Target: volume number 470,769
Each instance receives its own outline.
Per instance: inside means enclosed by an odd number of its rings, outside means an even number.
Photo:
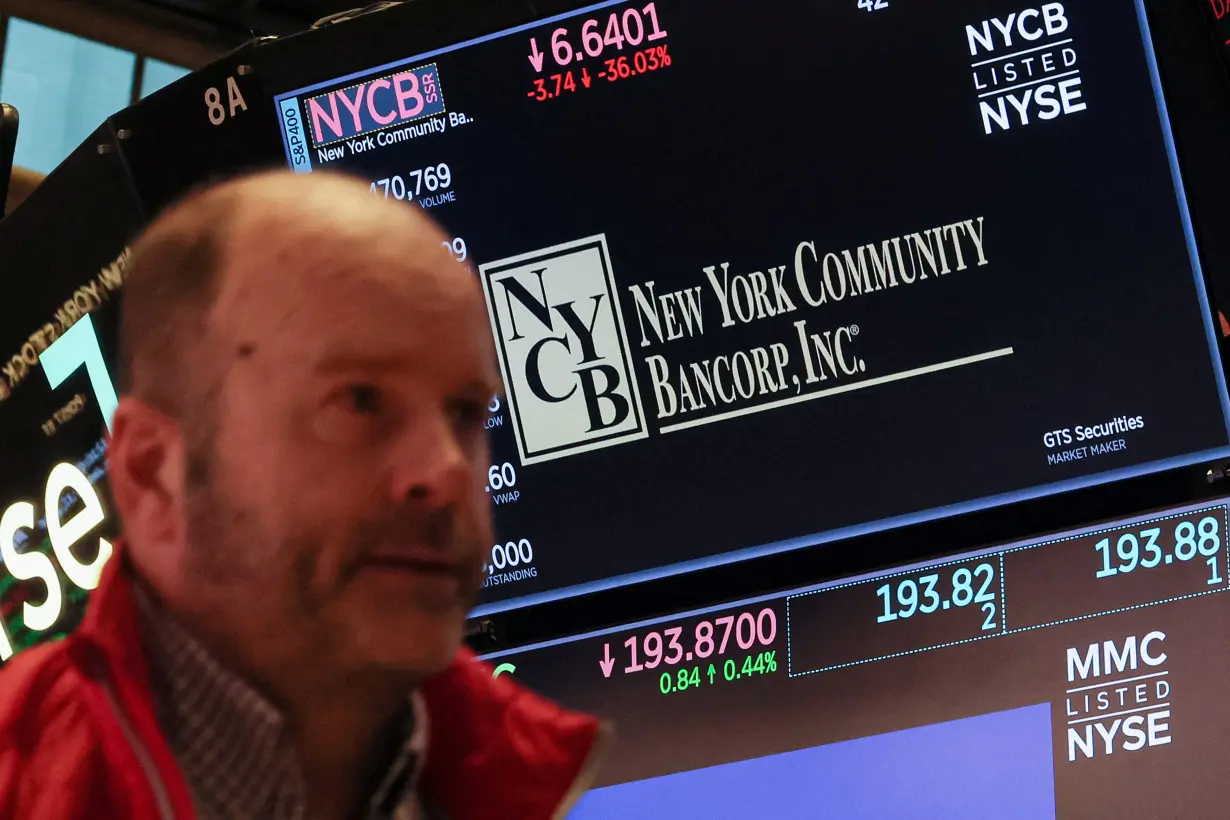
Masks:
[[[446,162],[412,170],[405,175],[393,175],[387,178],[374,181],[371,185],[371,193],[382,193],[385,199],[407,200],[414,201],[421,195],[448,189],[452,183],[451,170]]]

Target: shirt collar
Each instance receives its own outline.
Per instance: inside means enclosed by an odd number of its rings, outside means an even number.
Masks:
[[[268,700],[224,666],[159,605],[147,591],[137,585],[136,596],[143,638],[149,656],[151,680],[158,718],[200,812],[240,817],[258,816],[296,818],[306,817],[306,791],[283,716]],[[426,710],[417,692],[410,697],[399,723],[390,729],[390,766],[379,776],[371,801],[370,818],[405,816],[406,808],[416,805],[415,791],[419,767],[426,754]]]

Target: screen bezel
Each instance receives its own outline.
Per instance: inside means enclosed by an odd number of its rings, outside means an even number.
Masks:
[[[1189,466],[886,530],[823,544],[841,549],[800,548],[540,603],[533,603],[483,617],[483,634],[504,647],[561,636],[561,623],[571,632],[713,603],[879,569],[1079,525],[1092,520],[1125,516],[1150,508],[1179,504],[1211,496],[1221,489],[1204,482],[1207,466]],[[1163,0],[1136,0],[1146,12],[1182,176],[1212,321],[1217,324],[1218,304],[1230,304],[1230,234],[1222,237],[1216,229],[1228,207],[1219,193],[1230,178],[1230,159],[1215,148],[1230,139],[1230,88],[1197,1],[1177,4]],[[441,0],[417,1],[271,44],[277,59],[261,60],[262,83],[272,97],[560,14],[579,12],[595,4],[562,0],[527,5],[480,0],[462,10]],[[1225,374],[1228,344],[1218,333],[1216,343]]]

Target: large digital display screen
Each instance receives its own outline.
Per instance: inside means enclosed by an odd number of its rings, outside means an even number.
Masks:
[[[603,715],[615,724],[617,741],[597,785],[570,816],[575,820],[678,816],[720,820],[752,817],[1042,820],[1059,817],[1221,817],[1229,791],[1221,764],[1230,715],[1223,704],[1230,668],[1226,637],[1230,628],[1228,499],[1218,499],[920,563],[491,654],[494,669],[571,706]]]
[[[102,126],[0,229],[0,498],[0,663],[24,647],[72,629],[120,530],[105,482],[105,423],[115,400],[116,331],[129,241],[159,207],[210,176],[268,163],[362,174],[376,195],[426,209],[450,230],[443,252],[472,267],[485,292],[505,389],[489,405],[494,458],[485,472],[500,539],[491,548],[480,615],[1206,461],[1229,452],[1225,390],[1201,268],[1225,261],[1193,226],[1181,168],[1205,184],[1191,146],[1193,102],[1173,80],[1197,60],[1176,57],[1160,19],[1133,0],[1036,3],[851,0],[821,5],[660,0],[599,4],[556,15],[493,3],[458,16],[445,4],[411,3],[282,41],[256,43],[141,102]],[[1196,182],[1196,226],[1207,226],[1216,209]],[[859,568],[887,560],[870,549]]]
[[[607,2],[295,88],[272,89],[288,162],[299,173],[342,170],[369,179],[373,194],[426,209],[453,237],[440,251],[473,265],[485,291],[505,389],[490,405],[494,459],[487,476],[501,542],[492,548],[481,614],[1198,462],[1227,451],[1227,396],[1165,95],[1144,4],[1136,0],[1046,2],[873,0],[810,4],[781,0]]]

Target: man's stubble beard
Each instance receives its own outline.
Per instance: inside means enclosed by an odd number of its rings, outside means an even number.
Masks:
[[[187,476],[185,484],[185,512],[188,544],[184,567],[194,577],[212,585],[227,585],[242,584],[259,568],[253,559],[260,546],[252,542],[256,535],[257,524],[251,510],[244,505],[236,503],[219,483],[216,461],[207,453],[189,453]]]
[[[216,418],[195,426],[199,436],[189,441],[186,455],[185,504],[188,545],[185,568],[191,580],[228,596],[245,590],[258,595],[261,589],[247,589],[252,585],[287,584],[294,593],[295,617],[311,617],[326,605],[329,594],[337,592],[355,578],[361,568],[361,559],[379,546],[382,539],[395,540],[400,532],[415,531],[431,546],[445,549],[456,540],[465,561],[483,552],[482,539],[474,532],[458,532],[464,525],[454,511],[426,512],[413,509],[411,505],[386,509],[359,522],[346,533],[345,558],[332,590],[322,590],[314,580],[314,567],[325,546],[309,534],[273,534],[266,531],[256,508],[228,492],[217,448]],[[460,580],[458,606],[463,613],[471,610],[482,586],[479,574]]]
[[[188,544],[184,564],[190,580],[215,588],[239,590],[268,575],[270,550],[274,545],[270,543],[253,506],[229,492],[218,445],[220,429],[219,396],[215,385],[185,415],[185,520]]]

